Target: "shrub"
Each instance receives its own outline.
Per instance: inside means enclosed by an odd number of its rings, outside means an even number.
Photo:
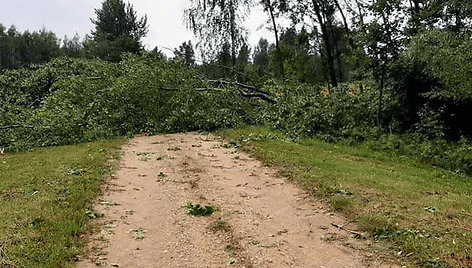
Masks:
[[[274,95],[278,96],[279,103],[275,106],[270,107],[266,117],[268,118],[272,126],[287,133],[293,138],[297,138],[309,136],[317,136],[329,141],[345,138],[353,138],[357,140],[364,140],[374,132],[377,118],[377,95],[371,83],[354,83],[344,84],[336,88],[318,87],[299,84],[294,84],[285,86],[269,85],[267,87]]]

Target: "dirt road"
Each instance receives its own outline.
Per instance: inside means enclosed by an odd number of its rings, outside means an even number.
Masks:
[[[113,180],[108,184],[105,196],[100,201],[97,210],[105,215],[102,219],[103,229],[91,243],[91,255],[89,259],[79,263],[78,267],[95,267],[99,265],[106,267],[357,267],[378,266],[367,253],[358,250],[359,244],[348,232],[336,228],[331,224],[344,225],[344,220],[326,210],[326,206],[315,201],[296,185],[283,178],[277,177],[274,170],[264,167],[247,154],[223,147],[223,142],[215,136],[195,133],[133,138],[125,147],[120,169]],[[192,216],[187,213],[186,204],[191,203],[205,205],[209,204],[220,209],[209,216]],[[381,266],[389,267],[386,263]]]

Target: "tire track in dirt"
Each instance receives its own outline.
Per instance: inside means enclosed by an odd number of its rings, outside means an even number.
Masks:
[[[121,166],[114,179],[107,184],[107,188],[96,209],[105,215],[100,220],[104,230],[92,236],[90,257],[78,264],[78,267],[94,267],[98,265],[106,267],[380,267],[392,267],[387,263],[379,263],[373,255],[360,250],[363,245],[348,233],[333,227],[332,223],[343,225],[343,219],[327,211],[324,205],[314,200],[305,192],[287,180],[276,176],[274,170],[265,167],[245,153],[222,147],[222,142],[217,136],[192,133],[133,138],[124,148]],[[201,204],[215,204],[220,210],[210,216],[200,217],[187,215],[185,205],[189,202]]]

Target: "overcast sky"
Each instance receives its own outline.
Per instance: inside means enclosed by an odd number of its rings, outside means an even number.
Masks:
[[[0,23],[7,27],[14,24],[19,31],[31,30],[29,31],[39,30],[44,27],[56,33],[59,38],[66,36],[73,37],[77,32],[82,38],[94,28],[89,18],[94,17],[94,9],[101,7],[102,0],[0,0]],[[153,48],[156,46],[165,53],[171,56],[171,52],[165,49],[178,47],[183,42],[192,39],[192,33],[187,30],[183,23],[183,11],[189,0],[130,0],[137,12],[148,16],[148,23],[150,27],[148,36],[143,41],[147,48]],[[246,27],[250,30],[249,42],[252,46],[256,45],[261,36],[266,38],[273,42],[271,33],[261,26],[267,19],[266,14],[262,10],[255,8],[246,23]]]

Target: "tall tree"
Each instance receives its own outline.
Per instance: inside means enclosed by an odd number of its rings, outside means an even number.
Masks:
[[[286,1],[282,0],[276,1],[278,0],[261,0],[261,3],[265,11],[268,12],[272,26],[272,29],[274,33],[276,50],[278,67],[279,74],[283,77],[285,76],[284,65],[284,61],[280,47],[279,40],[279,30],[276,19],[278,15],[276,11],[278,10],[283,12],[287,12],[287,5]]]
[[[340,12],[341,9],[339,3],[335,0],[294,0],[289,1],[287,10],[290,12],[290,17],[295,25],[310,25],[320,38],[322,42],[320,42],[320,51],[325,61],[329,76],[329,81],[333,86],[337,86],[339,82],[342,82],[345,76],[342,67],[342,51],[339,46],[342,42],[339,41],[340,37],[344,38],[343,34],[339,34],[340,29],[348,29],[347,21],[344,12]],[[343,23],[338,21],[339,17],[343,18]],[[342,24],[344,24],[343,28],[338,27]]]
[[[269,43],[266,39],[262,38],[261,38],[258,43],[258,44],[255,48],[255,50],[253,56],[253,63],[256,68],[258,75],[262,77],[268,74],[269,74]]]
[[[92,42],[88,43],[89,50],[95,55],[106,60],[115,61],[119,61],[121,53],[126,52],[136,53],[142,49],[141,39],[148,34],[147,16],[139,17],[133,7],[130,3],[126,3],[122,0],[105,0],[102,4],[101,9],[95,9],[96,19],[90,19],[95,25],[95,29],[92,33]]]
[[[193,46],[190,40],[189,42],[185,42],[180,45],[179,48],[174,50],[174,55],[179,58],[183,59],[185,63],[186,64],[191,66],[195,64],[195,54]]]
[[[382,116],[382,104],[385,84],[388,72],[388,67],[389,63],[397,59],[405,37],[401,30],[403,30],[402,25],[404,20],[405,20],[400,1],[375,0],[370,7],[370,15],[373,19],[370,23],[366,23],[364,28],[365,46],[367,53],[372,60],[372,67],[374,75],[379,81],[380,90],[379,90],[378,113],[379,124]]]
[[[205,60],[211,60],[215,58],[218,53],[229,46],[229,50],[231,57],[231,66],[235,67],[237,59],[237,53],[245,42],[246,36],[246,30],[242,27],[241,23],[248,13],[248,7],[252,1],[250,0],[190,0],[190,6],[185,12],[185,16],[187,23],[187,27],[193,31],[196,37],[200,39],[199,44],[204,51]]]
[[[43,29],[37,32],[32,32],[26,31],[22,33],[17,30],[13,25],[8,30],[0,24],[0,68],[18,68],[25,67],[31,64],[39,64],[47,62],[60,54],[59,42],[56,36],[53,32]]]
[[[251,50],[247,44],[244,44],[240,49],[237,57],[236,70],[240,73],[245,73],[247,67],[249,63],[249,61]],[[245,82],[245,77],[240,76],[239,75],[238,80]]]
[[[85,56],[82,54],[84,53],[83,48],[83,44],[80,39],[80,36],[77,34],[72,38],[71,39],[66,36],[64,38],[62,44],[63,42],[61,49],[63,53],[64,54],[68,56],[77,58]]]

